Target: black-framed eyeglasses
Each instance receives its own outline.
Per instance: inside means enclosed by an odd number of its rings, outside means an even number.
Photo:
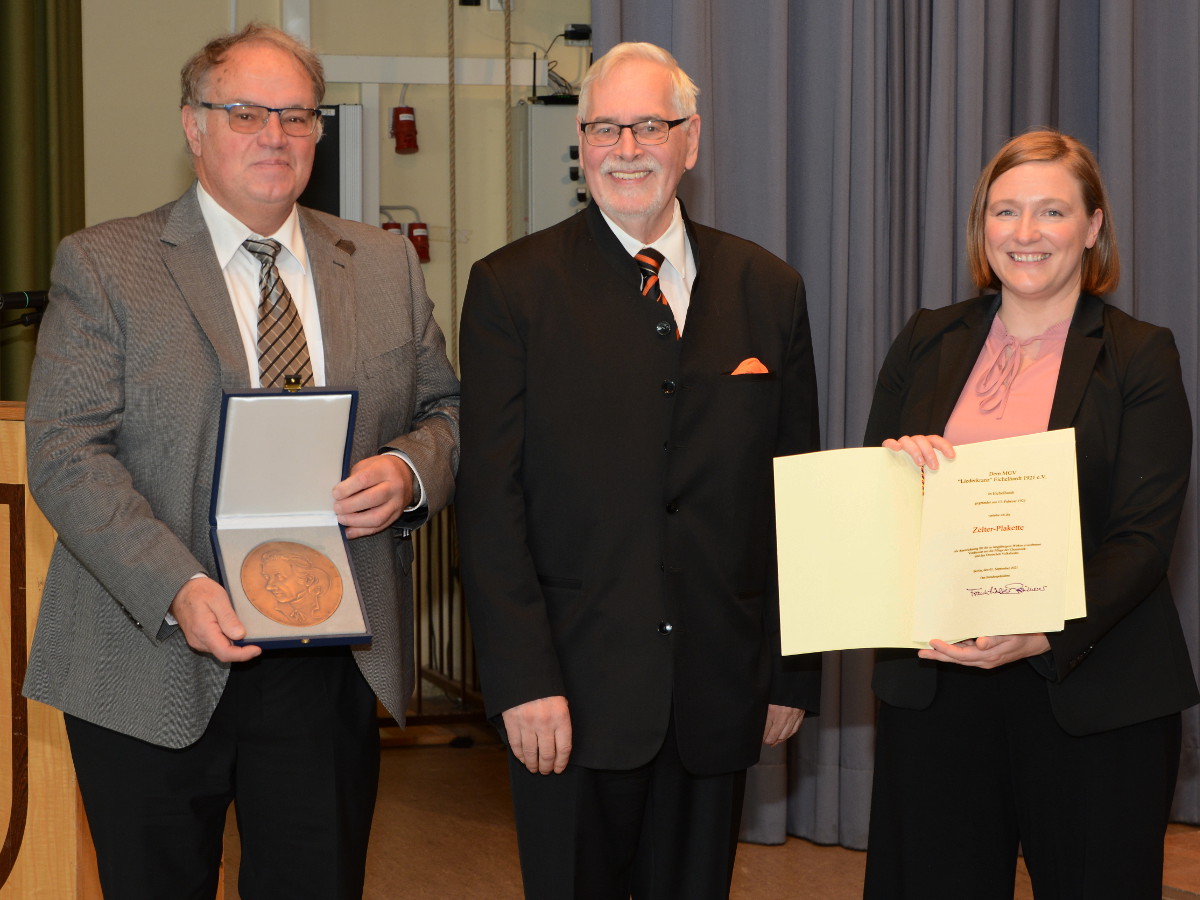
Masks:
[[[688,120],[690,115],[673,120],[651,119],[636,123],[624,124],[601,121],[594,121],[581,124],[581,129],[587,142],[594,146],[612,146],[619,142],[622,129],[629,129],[637,143],[645,145],[655,145],[665,143],[668,139],[670,130]]]
[[[278,114],[281,127],[286,136],[303,137],[313,135],[320,117],[320,110],[311,108],[274,108],[258,105],[238,103],[226,104],[217,104],[201,101],[199,105],[207,109],[226,111],[230,130],[243,134],[257,134],[265,128],[272,113]]]

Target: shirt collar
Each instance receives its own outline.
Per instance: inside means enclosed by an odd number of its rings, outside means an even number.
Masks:
[[[202,215],[211,237],[219,264],[224,270],[247,238],[273,238],[279,242],[288,253],[281,253],[278,262],[286,265],[289,258],[294,259],[302,271],[307,271],[308,266],[306,250],[300,226],[297,208],[295,204],[281,227],[272,235],[259,235],[251,230],[225,209],[197,182],[197,195]]]
[[[631,256],[635,255],[642,249],[646,247],[657,249],[679,274],[686,279],[688,275],[687,266],[689,256],[687,235],[679,202],[675,197],[671,222],[663,235],[649,244],[644,243],[630,235],[622,229],[600,208],[600,213],[622,245]]]

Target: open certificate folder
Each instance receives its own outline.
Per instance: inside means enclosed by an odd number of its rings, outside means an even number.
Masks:
[[[875,647],[923,648],[935,637],[950,642],[979,636],[1059,631],[1067,620],[1086,615],[1073,428],[957,446],[955,460],[943,460],[937,471],[918,468],[907,455],[882,448],[844,449],[775,459],[782,651],[785,655],[839,649]]]

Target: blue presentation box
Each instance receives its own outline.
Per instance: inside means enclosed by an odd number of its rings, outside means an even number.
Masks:
[[[371,633],[345,534],[333,511],[332,489],[348,472],[358,392],[350,389],[323,388],[293,392],[269,389],[227,393],[223,399],[210,519],[212,538],[221,579],[248,634],[239,644],[291,647],[370,643]]]

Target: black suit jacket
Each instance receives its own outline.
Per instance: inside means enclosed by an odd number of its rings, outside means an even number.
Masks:
[[[1071,734],[1095,733],[1176,712],[1200,700],[1167,576],[1167,568],[1190,472],[1191,419],[1171,331],[1139,321],[1092,296],[1082,295],[1070,325],[1049,421],[1050,429],[1075,428],[1088,616],[1068,622],[1062,632],[1048,634],[1051,651],[1029,661],[1046,679],[1053,709],[1060,725]],[[999,305],[999,297],[986,296],[941,309],[917,311],[893,344],[881,370],[866,434],[868,446],[906,434],[941,434],[981,350]],[[937,663],[919,660],[911,651],[878,651],[874,685],[878,697],[896,706],[926,708],[935,696]]]
[[[638,293],[639,270],[594,206],[556,226],[518,241],[475,264],[468,286],[462,321],[463,449],[457,496],[463,576],[489,715],[545,696],[566,695],[573,723],[573,762],[593,768],[630,768],[649,761],[661,744],[673,707],[683,763],[696,774],[742,769],[758,760],[767,701],[815,711],[819,696],[819,663],[812,658],[788,662],[796,671],[784,671],[780,655],[771,457],[819,448],[815,376],[803,283],[795,271],[757,245],[702,226],[687,224],[698,269],[683,339],[676,341],[669,311]],[[769,374],[733,376],[731,372],[749,356],[762,360]]]

